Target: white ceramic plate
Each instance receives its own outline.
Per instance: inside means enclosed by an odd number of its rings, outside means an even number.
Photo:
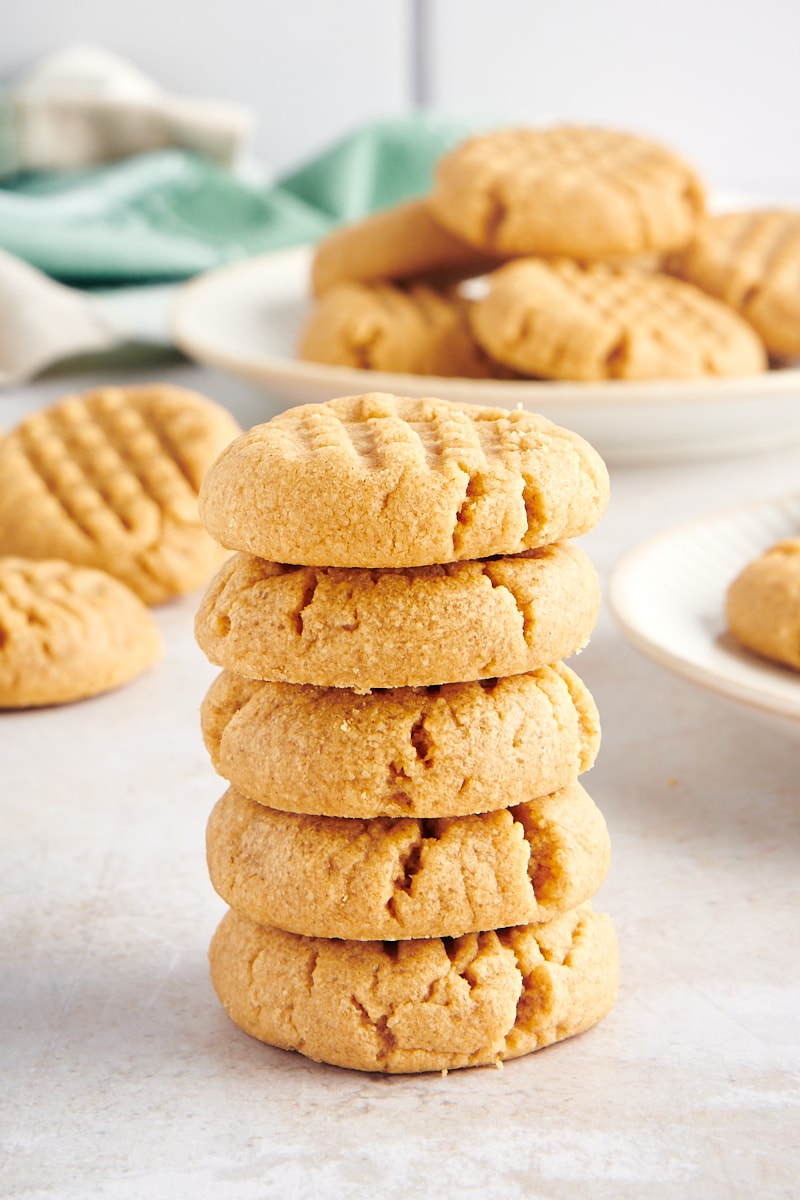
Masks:
[[[591,384],[449,379],[324,366],[296,360],[295,353],[300,327],[308,311],[308,277],[311,249],[300,247],[245,260],[202,276],[180,289],[172,318],[173,341],[191,358],[226,370],[264,386],[274,404],[263,419],[290,405],[375,390],[510,407],[521,405],[583,434],[611,464],[695,460],[766,449],[800,437],[800,369],[775,370],[758,376],[681,382],[657,381],[643,383],[616,381]]]
[[[800,534],[800,493],[788,497],[719,513],[678,527],[648,541],[627,555],[614,570],[609,589],[610,606],[621,628],[632,643],[658,663],[727,698],[749,706],[752,711],[772,718],[800,737],[800,673],[766,662],[740,648],[725,630],[724,602],[727,586],[747,563],[780,539]]]

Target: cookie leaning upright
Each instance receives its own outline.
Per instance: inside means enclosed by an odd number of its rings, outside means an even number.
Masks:
[[[280,563],[368,568],[429,566],[520,552],[584,534],[597,523],[609,499],[608,471],[598,453],[578,435],[532,413],[373,393],[294,408],[241,436],[224,451],[210,469],[200,490],[200,514],[208,530],[222,545]]]
[[[538,129],[507,129],[471,138],[440,159],[429,204],[436,221],[477,249],[500,256],[538,254],[588,259],[676,250],[687,243],[705,206],[703,185],[694,170],[679,157],[655,142],[628,133],[589,127],[563,126]]]
[[[34,559],[57,558],[106,571],[124,582],[148,604],[156,604],[202,585],[224,556],[200,523],[196,496],[207,467],[241,429],[228,411],[199,395],[167,384],[127,388],[109,387],[66,399],[29,417],[0,442],[0,553]]]

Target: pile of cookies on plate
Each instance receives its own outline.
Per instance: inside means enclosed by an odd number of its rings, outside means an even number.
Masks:
[[[310,276],[315,302],[301,335],[299,357],[318,363],[418,375],[577,381],[679,379],[752,374],[765,370],[770,362],[800,356],[800,213],[772,210],[709,215],[703,184],[693,168],[674,153],[645,138],[608,129],[562,126],[500,130],[471,137],[439,160],[431,193],[335,231],[317,247]]]
[[[211,535],[235,553],[211,581],[196,618],[196,638],[209,659],[223,669],[202,703],[202,731],[215,768],[231,784],[207,823],[208,866],[214,886],[229,907],[210,945],[211,976],[222,1004],[236,1023],[259,1040],[332,1064],[369,1071],[416,1072],[498,1063],[586,1030],[608,1013],[615,999],[619,959],[611,920],[590,907],[609,865],[609,838],[602,815],[578,779],[594,762],[600,736],[596,705],[578,676],[562,661],[585,646],[597,617],[600,590],[592,561],[572,540],[596,525],[608,500],[608,476],[602,460],[582,438],[530,413],[371,393],[292,409],[236,438],[212,466],[201,489],[200,512]]]
[[[127,682],[158,661],[164,650],[150,607],[203,585],[225,556],[198,520],[197,495],[206,468],[241,429],[227,411],[205,398],[177,387],[156,384],[130,388],[108,387],[69,397],[27,418],[0,442],[0,708],[20,708],[65,703],[96,695]]]

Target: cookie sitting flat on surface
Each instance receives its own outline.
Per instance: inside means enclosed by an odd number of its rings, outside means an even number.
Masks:
[[[286,566],[244,554],[234,555],[218,572],[202,600],[195,623],[196,641],[212,663],[253,679],[352,688],[363,693],[375,688],[425,686],[517,674],[538,669],[575,653],[587,643],[599,612],[600,592],[596,570],[587,555],[572,543],[560,543],[507,558],[396,570],[374,570]]]
[[[33,561],[11,557],[0,557],[0,708],[20,708],[64,703],[99,694],[130,681],[161,658],[164,644],[150,612],[132,591],[106,573],[56,560]]]
[[[548,128],[508,129],[472,137],[440,159],[429,204],[434,215],[448,230],[483,251],[503,256],[533,254],[588,258],[637,254],[681,248],[689,241],[697,220],[704,209],[704,189],[694,170],[676,155],[654,142],[622,132],[581,126],[564,126]]]
[[[280,810],[345,817],[456,816],[509,807],[561,788],[593,765],[600,743],[599,719],[594,701],[579,676],[559,662],[529,674],[428,688],[398,688],[359,695],[346,688],[326,688],[250,680],[225,670],[209,688],[201,709],[203,735],[215,769],[247,796]],[[313,770],[297,770],[299,761],[315,765]]]
[[[243,550],[275,562],[346,567],[413,567],[514,553],[584,533],[600,519],[608,500],[608,474],[602,459],[582,438],[532,413],[373,393],[294,408],[238,437],[209,470],[200,492],[200,513],[211,535],[228,548]]]
[[[599,263],[583,265],[567,260],[520,259],[499,269],[490,278],[490,292],[469,311],[475,337],[492,356],[521,371],[554,379],[575,380],[682,378],[758,373],[768,366],[762,343],[750,326],[735,311],[692,286],[666,275]]]
[[[729,587],[726,598],[726,614],[730,631],[742,645],[765,658],[800,670],[800,537],[785,539],[748,564]]]
[[[254,921],[304,935],[370,940],[457,936],[470,932],[549,920],[589,899],[603,883],[611,856],[608,835],[601,813],[581,785],[576,782],[560,791],[509,809],[476,815],[440,819],[378,818],[363,820],[284,813],[257,803],[230,789],[212,811],[207,830],[207,859],[212,884],[229,906]]]
[[[761,210],[721,214],[708,217],[698,226],[690,246],[670,260],[669,266],[676,274],[729,304],[746,318],[758,332],[770,353],[783,357],[800,357],[800,212],[781,210]]]
[[[481,253],[446,230],[434,219],[425,201],[415,199],[378,212],[360,221],[335,230],[317,246],[312,264],[311,284],[314,294],[320,295],[336,284],[346,280],[370,281],[408,279],[414,277],[479,274],[497,261],[495,257]]]
[[[446,377],[486,378],[511,374],[507,368],[493,363],[474,340],[467,317],[470,301],[456,295],[449,296],[423,283],[413,283],[404,288],[387,283],[344,282],[333,286],[315,305],[303,329],[299,346],[300,357],[313,362],[361,369]]]
[[[158,385],[128,388],[111,387],[68,398],[28,418],[0,442],[0,553],[38,559],[55,557],[104,570],[122,580],[148,604],[156,604],[198,587],[207,580],[225,556],[202,527],[197,508],[197,493],[207,467],[241,429],[227,411],[199,395],[172,386]]]
[[[212,941],[209,956],[213,986],[230,1017],[247,1033],[274,1046],[299,1051],[312,1059],[355,1069],[393,1073],[433,1071],[489,1064],[519,1056],[586,1030],[608,1014],[615,1000],[618,977],[618,948],[610,919],[584,905],[550,922],[469,935],[447,942],[439,938],[396,942],[361,942],[303,937],[256,924],[232,912],[224,917]]]

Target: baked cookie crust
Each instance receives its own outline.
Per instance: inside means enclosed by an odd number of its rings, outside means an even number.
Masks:
[[[282,563],[370,568],[425,566],[518,552],[583,534],[598,522],[609,500],[608,472],[601,458],[581,437],[529,412],[372,393],[294,408],[236,438],[211,467],[200,490],[200,513],[209,531],[222,545]]]
[[[256,924],[232,912],[224,917],[209,948],[212,980],[224,1009],[245,1032],[276,1047],[298,1051],[312,1059],[358,1070],[392,1073],[435,1071],[492,1064],[525,1054],[587,1030],[608,1014],[615,1001],[618,977],[618,948],[610,919],[584,905],[550,922],[475,934],[452,940],[432,939],[403,942],[358,942],[303,937]]]
[[[537,129],[507,129],[479,135],[464,142],[439,160],[429,204],[436,219],[451,232],[482,251],[500,256],[538,254],[591,259],[678,249],[687,243],[705,206],[704,188],[695,171],[678,156],[650,140],[620,131],[567,125]]]
[[[600,888],[609,867],[610,847],[604,818],[583,787],[576,782],[558,792],[509,809],[458,818],[377,818],[363,820],[284,813],[257,803],[230,789],[212,811],[207,830],[207,858],[212,885],[231,908],[255,921],[304,935],[361,940],[406,939],[449,936],[519,924],[547,921],[589,899]]]
[[[783,540],[748,564],[728,588],[726,599],[726,617],[731,634],[745,647],[763,657],[800,671],[800,537]]]
[[[562,787],[592,767],[600,744],[599,716],[591,695],[578,676],[561,662],[532,672],[504,678],[426,688],[398,688],[359,695],[347,688],[263,682],[223,671],[213,683],[201,706],[203,737],[216,771],[252,800],[286,811],[345,817],[425,817],[458,816],[509,807]]]
[[[57,560],[34,561],[15,557],[0,557],[0,708],[22,708],[70,702],[108,691],[132,680],[163,657],[163,642],[150,611],[131,590],[107,573]]]
[[[362,693],[377,688],[420,686],[485,679],[533,671],[579,651],[587,643],[598,616],[601,595],[596,570],[586,553],[572,543],[558,543],[512,557],[401,570],[373,570],[286,566],[245,554],[233,555],[212,580],[196,615],[196,641],[212,663],[255,680],[351,688]]]
[[[469,310],[475,338],[494,357],[521,371],[554,379],[575,380],[685,378],[759,373],[768,367],[763,344],[748,323],[728,306],[671,276],[630,267],[600,263],[584,265],[568,260],[521,259],[492,274],[489,293]]]
[[[157,604],[204,584],[225,556],[203,527],[198,514],[197,495],[204,473],[219,453],[241,430],[229,412],[203,397],[180,388],[157,384],[143,387],[105,388],[66,398],[46,410],[30,416],[0,442],[0,553],[37,559],[56,558],[107,571],[125,583],[147,604]]]

